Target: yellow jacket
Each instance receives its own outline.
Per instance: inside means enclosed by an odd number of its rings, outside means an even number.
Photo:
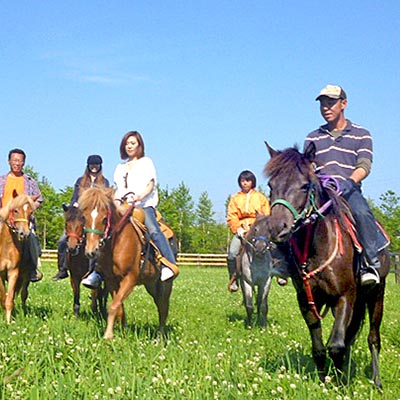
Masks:
[[[241,191],[232,196],[228,204],[227,217],[227,223],[231,231],[235,234],[239,227],[243,227],[247,233],[250,226],[256,219],[256,210],[259,214],[270,215],[270,205],[268,200],[265,195],[252,188],[247,194]]]

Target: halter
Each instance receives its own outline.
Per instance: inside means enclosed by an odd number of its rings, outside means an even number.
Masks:
[[[99,236],[100,236],[101,240],[100,239],[100,244],[103,244],[104,240],[108,239],[110,230],[111,230],[111,218],[112,214],[110,206],[107,210],[107,223],[104,231],[99,230],[97,229],[85,227],[84,229],[84,233],[93,233]]]
[[[14,232],[16,231],[16,226],[15,224],[19,222],[25,223],[29,223],[29,220],[25,218],[14,218],[14,209],[10,209],[8,221],[7,225],[8,225],[10,229]]]

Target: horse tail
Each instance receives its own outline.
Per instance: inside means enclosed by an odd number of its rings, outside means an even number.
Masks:
[[[365,321],[366,309],[367,301],[366,303],[365,295],[360,291],[362,290],[359,286],[357,289],[357,297],[354,306],[353,310],[353,314],[351,322],[346,332],[346,347],[352,345],[355,341],[359,335],[361,331]]]

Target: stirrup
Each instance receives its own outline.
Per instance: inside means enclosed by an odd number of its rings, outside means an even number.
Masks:
[[[375,268],[371,267],[368,267],[361,271],[361,278],[360,278],[362,286],[366,286],[375,285],[380,283],[380,278],[378,273]]]
[[[163,256],[159,256],[157,257],[157,261],[158,261],[166,267],[170,269],[173,273],[175,279],[179,274],[179,269],[177,265],[173,263],[168,260]]]

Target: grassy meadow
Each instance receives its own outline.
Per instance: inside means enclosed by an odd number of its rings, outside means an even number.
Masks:
[[[183,267],[174,285],[168,322],[169,340],[165,343],[157,338],[157,315],[155,305],[143,287],[137,287],[126,301],[127,327],[115,329],[115,339],[110,342],[101,339],[106,323],[90,313],[89,289],[82,288],[81,317],[76,319],[72,310],[72,293],[68,279],[58,282],[50,280],[56,271],[55,265],[45,264],[42,268],[46,276],[43,281],[30,286],[27,315],[23,314],[18,298],[12,325],[7,326],[3,319],[0,324],[0,399],[243,399],[384,399],[393,400],[400,399],[400,285],[395,285],[393,273],[388,279],[385,312],[382,329],[381,373],[384,392],[374,389],[367,375],[370,357],[366,341],[367,330],[365,326],[353,349],[353,360],[356,373],[350,384],[344,387],[334,383],[334,371],[324,385],[317,379],[311,357],[309,333],[299,313],[293,286],[279,287],[274,281],[270,296],[269,323],[267,330],[261,330],[256,326],[250,329],[244,327],[245,312],[240,293],[230,294],[227,290],[227,273],[225,268],[199,268]],[[332,318],[328,316],[324,319],[325,335],[327,340]]]

